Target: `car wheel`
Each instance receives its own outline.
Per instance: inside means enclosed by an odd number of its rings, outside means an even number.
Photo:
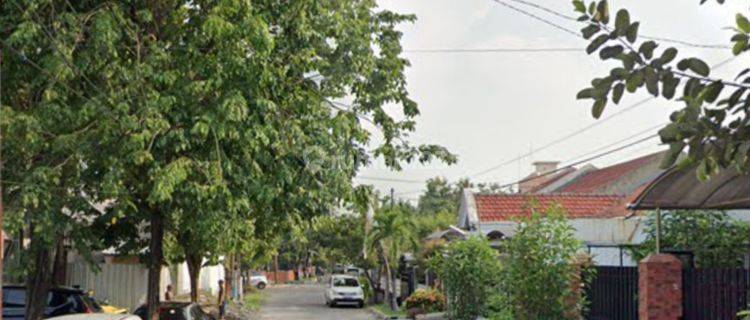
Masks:
[[[261,282],[256,285],[257,289],[263,290],[266,286],[266,283],[262,282]]]
[[[331,301],[329,304],[330,309],[331,308],[335,308],[336,307],[336,303],[335,301]]]
[[[358,302],[358,308],[360,308],[360,309],[364,307],[364,302],[360,302],[362,301]]]

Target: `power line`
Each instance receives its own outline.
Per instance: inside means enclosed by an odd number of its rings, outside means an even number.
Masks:
[[[525,10],[521,9],[503,1],[499,0],[491,0],[497,3],[510,9],[532,18],[546,24],[551,26],[561,31],[572,35],[579,39],[583,37],[581,33],[568,28],[546,19]]]
[[[363,180],[381,181],[388,182],[410,183],[424,183],[427,181],[419,180],[402,179],[394,178],[383,178],[377,177],[361,176],[357,176],[356,179]]]
[[[566,163],[574,161],[580,158],[588,156],[596,153],[611,147],[627,141],[642,135],[646,133],[652,133],[656,129],[663,127],[669,123],[660,123],[660,124],[650,127],[646,129],[633,134],[619,140],[606,145],[602,146],[590,151],[580,155],[568,159],[562,162]]]
[[[646,39],[677,44],[688,47],[708,49],[731,49],[731,46],[719,44],[702,44],[678,39],[648,35],[643,33],[640,37]],[[508,0],[534,8],[567,20],[579,22],[578,19],[572,16],[564,14],[558,11],[530,1],[522,0]],[[548,24],[554,24],[539,17],[533,17],[536,19]],[[499,3],[499,0],[492,0],[494,1]],[[508,8],[510,6],[504,3]]]
[[[472,49],[450,48],[445,48],[443,49],[422,49],[404,50],[404,52],[411,53],[533,53],[540,52],[538,53],[549,52],[580,52],[586,49],[582,48],[478,48]]]
[[[503,188],[534,180],[554,174],[567,169],[572,168],[578,165],[592,161],[614,153],[642,143],[652,139],[659,136],[657,134],[653,134],[630,143],[610,150],[582,160],[577,161],[573,163],[545,173],[540,175],[528,178],[523,179],[510,183],[498,186],[499,188]]]
[[[470,176],[470,178],[474,178],[496,170],[532,155],[538,152],[559,144],[592,129],[625,113],[633,110],[656,98],[655,96],[650,96],[604,118],[581,128],[562,137],[554,140],[540,147],[494,166],[478,172]],[[712,66],[711,69],[716,69],[725,65],[734,60],[737,56],[733,56]]]

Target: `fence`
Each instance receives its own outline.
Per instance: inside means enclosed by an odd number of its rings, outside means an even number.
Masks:
[[[620,267],[596,266],[596,277],[586,289],[586,296],[589,302],[589,308],[586,317],[589,320],[638,320],[638,301],[637,297],[638,287],[638,267]]]
[[[147,270],[144,266],[137,264],[101,264],[99,272],[95,272],[84,262],[68,263],[67,284],[79,286],[86,290],[93,290],[96,298],[101,300],[105,300],[114,305],[127,308],[132,310],[145,301],[148,275]]]
[[[736,314],[740,311],[748,308],[748,274],[748,270],[742,269],[684,269],[683,274],[683,320],[732,320],[737,319]]]

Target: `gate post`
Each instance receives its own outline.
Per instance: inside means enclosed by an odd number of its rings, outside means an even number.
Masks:
[[[638,269],[639,273],[639,291],[638,295],[639,305],[639,320],[676,320],[681,319],[683,312],[682,267],[682,263],[677,257],[667,254],[651,254],[639,263]]]

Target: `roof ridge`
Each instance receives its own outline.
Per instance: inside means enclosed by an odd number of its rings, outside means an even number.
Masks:
[[[627,198],[623,195],[613,194],[595,194],[581,193],[563,192],[561,193],[529,194],[525,193],[518,193],[506,194],[494,193],[496,194],[488,193],[474,193],[475,196],[485,196],[508,197],[570,197],[593,198]]]

